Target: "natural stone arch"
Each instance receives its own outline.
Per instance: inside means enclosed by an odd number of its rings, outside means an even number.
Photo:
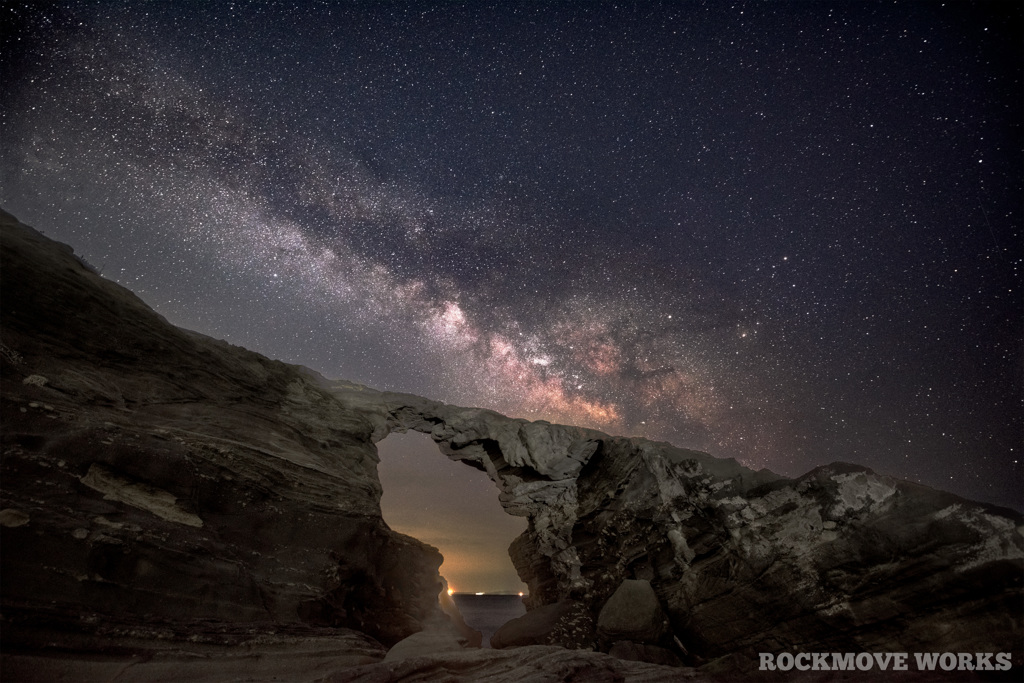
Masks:
[[[531,589],[529,608],[573,606],[542,641],[576,647],[599,647],[596,617],[625,580],[648,581],[671,624],[662,644],[694,662],[756,658],[757,646],[808,651],[830,647],[837,627],[850,634],[849,648],[858,647],[861,633],[897,652],[926,641],[948,649],[947,641],[974,651],[1010,648],[1007,634],[1019,633],[1010,601],[1019,601],[1019,590],[1004,578],[1019,570],[1024,554],[1019,514],[986,506],[882,475],[857,465],[832,463],[793,480],[662,442],[607,435],[594,430],[513,419],[485,410],[460,408],[413,396],[349,387],[335,396],[366,419],[376,440],[393,431],[412,430],[428,433],[447,456],[484,469],[499,486],[501,503],[508,512],[528,517],[528,530],[513,543],[512,555],[520,576]],[[929,594],[959,586],[965,571],[986,577],[970,585],[976,611],[964,616],[954,602],[925,612],[915,607],[917,583],[907,584],[900,570],[909,565],[930,578]],[[946,641],[927,635],[933,618],[954,619],[969,624]],[[910,627],[894,627],[888,605],[906,605]],[[931,537],[937,519],[946,527],[938,546]],[[893,562],[893,549],[908,562]],[[823,625],[809,630],[799,626],[808,622]]]
[[[512,545],[510,553],[519,575],[529,587],[528,607],[554,602],[571,593],[585,592],[590,583],[580,573],[580,561],[572,542],[572,532],[577,513],[576,476],[608,436],[595,430],[509,418],[489,410],[451,406],[414,396],[386,394],[387,409],[386,433],[412,430],[428,434],[446,456],[486,472],[499,488],[499,501],[508,514],[528,518],[528,528]]]

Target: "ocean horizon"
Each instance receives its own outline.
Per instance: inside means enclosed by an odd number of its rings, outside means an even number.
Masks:
[[[522,596],[516,593],[467,593],[455,592],[452,597],[464,620],[470,627],[482,633],[482,648],[490,648],[490,638],[500,627],[512,619],[525,615],[526,611]]]

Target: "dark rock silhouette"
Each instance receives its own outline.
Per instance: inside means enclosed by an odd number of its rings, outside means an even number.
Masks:
[[[416,632],[437,612],[439,552],[387,528],[380,517],[376,451],[367,420],[345,411],[300,369],[170,325],[126,289],[99,277],[65,248],[4,215],[2,230],[2,465],[2,622],[5,672],[20,672],[17,654],[62,651],[123,654],[171,650],[190,642],[212,647],[264,640],[271,650],[277,641],[306,642],[307,652],[359,663],[380,659],[382,648]]]
[[[291,680],[388,680],[473,671],[533,681],[555,672],[620,680],[676,680],[713,674],[742,675],[757,667],[757,652],[1012,652],[1015,666],[1022,665],[1022,515],[837,462],[792,480],[668,444],[525,420],[337,381],[171,325],[126,290],[102,278],[64,247],[2,213],[0,364],[2,589],[4,679],[48,680],[54,677],[160,679],[169,671],[198,680],[283,674]],[[508,513],[528,517],[529,527],[509,551],[529,590],[528,616],[495,635],[495,645],[532,645],[498,652],[460,650],[467,640],[438,607],[440,556],[435,549],[389,530],[380,517],[376,443],[392,431],[429,433],[444,454],[489,473]],[[622,586],[643,591],[651,619],[642,627],[621,627],[636,616],[609,601]],[[385,662],[384,649],[414,635]],[[566,648],[601,648],[620,657]],[[669,668],[636,660],[688,665]]]
[[[602,607],[597,618],[597,636],[606,642],[625,641],[644,643],[656,643],[663,639],[669,624],[656,594],[647,580],[626,579]]]
[[[556,627],[566,624],[576,607],[575,603],[572,599],[536,607],[524,615],[506,622],[491,638],[491,646],[498,649],[510,647],[545,644],[558,640],[559,636],[554,633]]]

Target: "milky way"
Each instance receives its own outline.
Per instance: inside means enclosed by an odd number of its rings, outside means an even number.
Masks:
[[[792,476],[835,460],[852,461],[979,499],[1020,507],[1021,470],[1021,13],[1016,3],[883,5],[867,3],[678,4],[278,3],[233,4],[69,3],[49,10],[5,6],[2,201],[4,208],[62,242],[177,324],[337,377],[500,412],[665,440]]]

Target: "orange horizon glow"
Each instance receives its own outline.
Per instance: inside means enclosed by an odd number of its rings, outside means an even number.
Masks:
[[[460,591],[450,588],[446,591],[449,596],[458,595],[464,596],[469,595],[482,596],[486,595],[491,596],[514,596],[523,597],[527,594],[522,591],[515,593],[504,591]]]

